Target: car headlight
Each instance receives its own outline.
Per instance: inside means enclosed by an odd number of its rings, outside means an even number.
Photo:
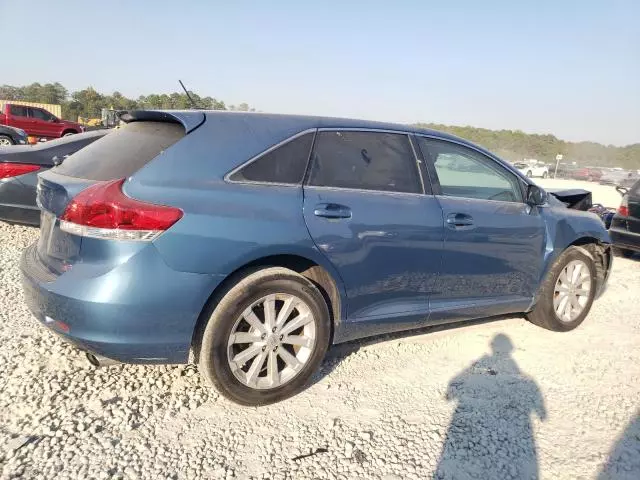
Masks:
[[[17,131],[19,135],[26,137],[27,135],[25,131],[21,129],[16,129],[18,128],[14,129]]]

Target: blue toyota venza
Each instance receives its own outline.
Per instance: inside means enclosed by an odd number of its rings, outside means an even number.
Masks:
[[[524,313],[531,322],[551,330],[568,331],[581,324],[606,283],[612,260],[609,236],[597,216],[572,209],[487,151],[455,136],[401,125],[320,117],[197,111],[175,112],[135,111],[122,115],[127,125],[70,156],[62,165],[39,175],[38,204],[42,210],[40,240],[24,252],[21,264],[26,302],[39,321],[86,352],[92,363],[197,363],[201,372],[226,396],[240,404],[257,405],[278,401],[300,391],[321,362],[329,345],[371,335],[506,314]]]

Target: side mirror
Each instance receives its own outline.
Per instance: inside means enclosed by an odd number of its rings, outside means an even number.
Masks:
[[[546,191],[536,185],[529,185],[527,190],[526,201],[527,204],[533,206],[538,206],[546,204],[548,199],[548,195]]]
[[[51,117],[53,118],[50,118],[49,122],[53,123],[57,123],[60,121],[55,117]]]

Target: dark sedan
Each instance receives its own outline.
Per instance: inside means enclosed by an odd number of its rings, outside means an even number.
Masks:
[[[36,201],[37,174],[61,163],[65,158],[106,135],[110,130],[98,130],[62,138],[35,145],[19,145],[7,147],[0,147],[0,220],[16,223],[39,225],[40,213]]]
[[[13,145],[22,145],[27,143],[27,135],[25,131],[17,128],[11,127],[4,125],[0,125],[0,147],[8,146]]]
[[[622,187],[617,187],[618,191],[623,194],[621,204],[613,218],[611,224],[609,231],[610,236],[617,252],[623,256],[630,257],[636,252],[640,252],[640,180],[637,180],[629,189]]]

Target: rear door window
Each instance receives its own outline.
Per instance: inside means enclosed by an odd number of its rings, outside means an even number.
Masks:
[[[308,133],[297,137],[268,151],[255,160],[230,175],[229,180],[237,182],[251,182],[285,184],[297,184],[301,183],[305,172],[313,140],[314,133]]]
[[[11,115],[16,116],[26,117],[28,116],[27,111],[27,107],[15,105],[11,105],[10,108]]]
[[[308,182],[308,185],[367,190],[409,193],[421,193],[422,189],[416,160],[407,134],[386,133],[367,131],[321,131],[317,135],[313,153]]]
[[[91,144],[71,156],[60,166],[55,169],[57,173],[73,177],[101,181],[111,180],[128,177],[136,172],[162,152],[185,136],[185,131],[182,125],[174,123],[158,122],[133,122],[113,131],[97,142]]]

